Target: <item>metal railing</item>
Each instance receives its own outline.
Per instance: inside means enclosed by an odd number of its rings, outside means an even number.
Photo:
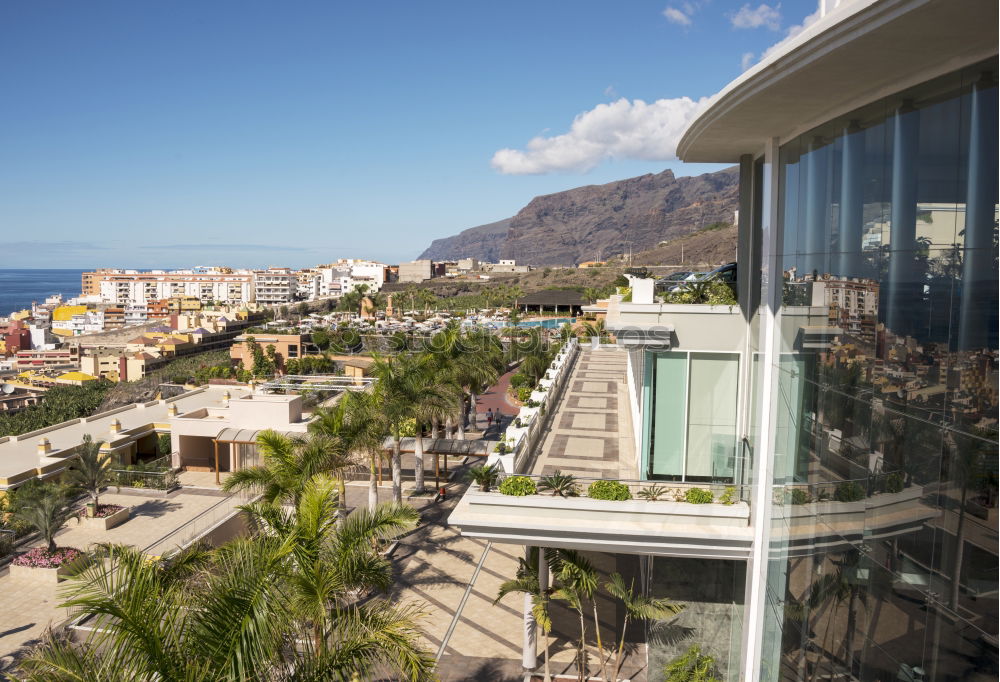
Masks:
[[[121,470],[111,470],[115,477],[115,486],[145,489],[164,490],[169,490],[177,486],[178,481],[176,473],[172,470],[160,471],[152,471],[141,469],[131,470],[127,469]]]
[[[249,503],[260,497],[259,493],[241,491],[221,499],[219,502],[205,510],[176,529],[159,538],[144,548],[143,553],[152,556],[161,556],[169,552],[182,550],[204,536],[209,531],[231,517],[239,513],[239,507]]]
[[[858,478],[813,482],[773,484],[773,495],[775,503],[786,505],[801,505],[816,502],[854,502],[863,500],[882,493],[898,493],[912,486],[907,481],[904,472],[885,472]]]
[[[2,560],[13,554],[15,545],[17,540],[15,531],[6,529],[0,529],[0,560]]]
[[[627,488],[632,500],[689,502],[688,490],[698,489],[711,492],[713,503],[731,504],[742,501],[748,501],[751,486],[722,482],[701,483],[649,480],[609,479],[586,477],[578,477],[568,472],[562,473],[572,476],[576,494],[572,496],[589,497],[588,491],[593,483],[600,481],[618,482]],[[538,495],[553,495],[552,490],[544,490],[541,486],[543,479],[551,478],[551,475],[530,474],[513,474],[501,473],[495,486],[490,490],[500,495],[499,486],[505,479],[517,476],[531,479],[536,485]]]

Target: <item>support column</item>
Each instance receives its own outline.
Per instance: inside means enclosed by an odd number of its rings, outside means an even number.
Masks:
[[[537,641],[536,634],[537,626],[533,612],[533,595],[526,592],[523,596],[523,632],[522,665],[525,670],[534,670],[537,666]],[[526,560],[530,561],[531,546],[525,546],[525,552]],[[538,553],[541,557],[542,550]]]
[[[862,276],[863,203],[863,178],[865,142],[863,134],[857,121],[852,121],[844,131],[843,142],[839,215],[838,245],[834,251],[839,253],[839,265],[834,275],[844,278],[854,278]]]
[[[958,350],[973,350],[985,347],[995,349],[997,341],[997,271],[994,258],[996,254],[993,245],[993,229],[997,198],[998,170],[996,154],[998,113],[997,109],[996,84],[985,74],[972,90],[970,107],[971,111],[963,262],[962,287],[958,342]]]
[[[214,452],[215,474],[215,481],[218,486],[220,484],[219,461],[219,445],[217,440],[213,440]]]
[[[829,207],[827,199],[828,162],[830,154],[830,146],[826,145],[821,137],[817,136],[810,143],[804,166],[806,171],[805,222],[803,269],[802,275],[823,274],[823,259],[828,250],[827,239],[827,220]]]
[[[910,102],[905,102],[895,113],[893,132],[893,170],[892,175],[890,245],[888,276],[888,298],[885,302],[885,321],[887,330],[900,335],[907,335],[911,330],[913,315],[909,313],[919,304],[923,294],[919,289],[920,283],[915,282],[914,266],[916,237],[917,168],[919,160],[919,111],[914,109]]]

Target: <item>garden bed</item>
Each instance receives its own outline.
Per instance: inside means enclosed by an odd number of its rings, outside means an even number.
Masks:
[[[15,580],[43,583],[56,583],[62,581],[76,569],[85,556],[81,551],[75,548],[67,547],[57,548],[52,554],[44,547],[34,548],[16,556],[12,561],[9,567],[9,576]]]
[[[125,522],[130,518],[130,508],[117,505],[101,504],[93,517],[87,516],[84,509],[78,518],[81,525],[86,528],[104,530],[108,530]]]

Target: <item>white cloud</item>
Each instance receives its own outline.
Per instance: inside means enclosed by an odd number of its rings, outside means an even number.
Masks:
[[[577,115],[567,133],[550,137],[538,136],[529,141],[523,150],[506,148],[496,151],[490,164],[501,173],[518,175],[557,172],[586,172],[606,159],[634,159],[652,161],[664,161],[676,159],[676,144],[689,123],[707,103],[707,97],[696,101],[686,97],[670,99],[661,99],[651,103],[622,98],[610,103],[599,104],[592,109]]]
[[[741,71],[747,71],[754,62],[755,54],[754,52],[745,52],[741,57]]]
[[[820,12],[818,8],[815,12],[805,17],[801,23],[792,26],[787,29],[786,35],[782,40],[768,48],[761,55],[762,60],[777,50],[788,40],[802,32],[809,26],[817,21],[820,17]]]
[[[780,30],[781,22],[780,3],[772,7],[766,3],[762,3],[755,9],[749,4],[745,4],[734,14],[730,14],[730,20],[733,27],[743,29],[752,29],[764,27],[774,31]]]
[[[665,18],[672,23],[673,23],[683,26],[690,26],[692,22],[690,16],[683,11],[669,5],[662,13]]]

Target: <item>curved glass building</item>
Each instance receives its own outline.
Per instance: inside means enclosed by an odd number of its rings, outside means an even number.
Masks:
[[[818,19],[721,92],[686,133],[677,151],[682,160],[741,164],[740,245],[740,303],[748,330],[744,355],[750,367],[745,403],[754,544],[747,568],[740,679],[772,680],[997,680],[998,569],[998,122],[997,3],[993,0],[825,0]]]

